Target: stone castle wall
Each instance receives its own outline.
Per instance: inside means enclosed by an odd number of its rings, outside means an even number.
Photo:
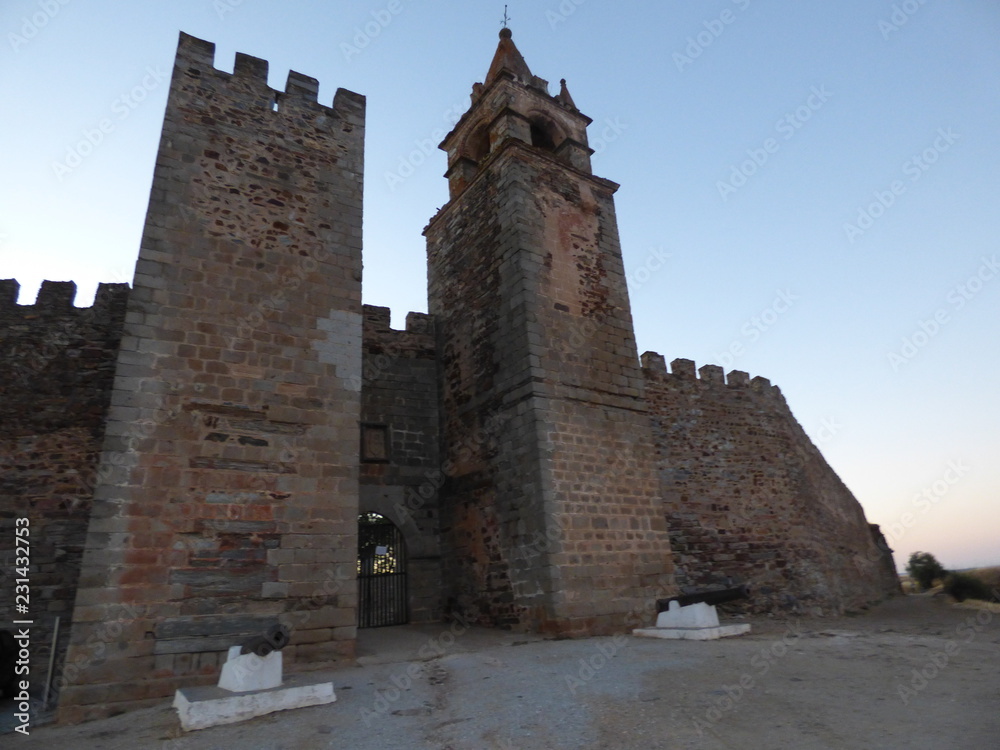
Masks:
[[[0,282],[0,557],[9,576],[14,517],[32,519],[33,674],[42,674],[54,617],[72,618],[69,653],[57,683],[62,721],[81,721],[160,702],[180,686],[214,682],[227,647],[279,620],[294,630],[285,658],[291,671],[353,658],[357,625],[358,513],[380,513],[400,527],[408,548],[410,621],[460,617],[466,622],[571,635],[610,633],[652,623],[654,601],[677,591],[747,583],[755,590],[746,610],[826,613],[858,608],[899,590],[890,550],[767,380],[675,359],[670,373],[659,354],[637,355],[615,219],[614,184],[590,174],[585,119],[566,96],[549,97],[538,78],[525,87],[510,70],[477,90],[448,157],[452,198],[426,229],[430,315],[410,313],[404,331],[390,329],[389,309],[360,304],[364,98],[339,89],[331,108],[317,103],[317,81],[291,71],[284,92],[268,87],[266,61],[238,54],[233,75],[214,69],[214,45],[181,35],[133,288],[103,284],[91,309],[72,308],[73,284],[46,281],[35,305],[17,306],[17,282]],[[11,599],[0,603],[0,617],[11,617]]]
[[[266,61],[238,54],[233,75],[214,69],[214,45],[182,34],[173,73],[144,232],[126,316],[101,461],[103,475],[96,489],[75,607],[72,640],[60,703],[60,719],[72,722],[160,701],[180,686],[214,682],[227,647],[279,620],[294,630],[285,659],[291,669],[353,658],[355,637],[358,452],[362,353],[361,236],[364,98],[340,89],[331,108],[317,103],[317,81],[292,71],[283,92],[268,87]]]
[[[362,513],[375,512],[387,517],[400,528],[406,540],[410,622],[417,623],[438,620],[442,617],[442,593],[438,492],[445,479],[439,456],[439,408],[438,375],[433,323],[429,315],[409,312],[404,331],[390,329],[390,308],[364,305],[364,357],[361,413],[362,429],[360,489],[360,509]]]
[[[128,293],[126,284],[100,284],[93,307],[73,308],[76,286],[70,282],[44,282],[34,305],[16,305],[19,287],[15,280],[0,281],[0,589],[6,594],[0,602],[0,623],[25,618],[14,613],[15,519],[26,518],[30,523],[30,617],[32,621],[32,675],[46,674],[56,616],[60,618],[59,656],[65,651],[97,470]]]
[[[706,364],[697,373],[691,360],[675,359],[668,374],[662,355],[645,353],[643,359],[647,398],[652,409],[662,490],[679,586],[692,589],[748,583],[754,596],[742,606],[757,611],[841,612],[875,602],[899,590],[889,553],[876,527],[871,529],[858,502],[821,455],[794,418],[778,388],[765,379],[734,370],[725,377],[722,368]]]
[[[660,505],[652,442],[635,348],[615,220],[612,183],[575,170],[515,140],[509,140],[481,166],[481,171],[428,226],[429,304],[437,325],[442,374],[442,424],[445,458],[457,468],[442,493],[442,527],[445,533],[446,584],[456,607],[471,620],[487,624],[579,635],[618,631],[649,619],[656,598],[673,592],[669,543]]]
[[[532,450],[535,426],[520,393],[506,394],[520,379],[514,376],[526,355],[527,335],[516,326],[523,321],[523,310],[506,310],[502,300],[503,288],[517,284],[519,272],[506,256],[515,241],[512,229],[501,225],[495,191],[482,179],[462,193],[463,205],[451,208],[448,216],[439,216],[427,230],[429,307],[436,324],[441,384],[441,459],[449,473],[440,493],[443,569],[448,612],[456,612],[468,621],[487,626],[515,627],[524,621],[524,607],[515,600],[511,579],[512,554],[531,531],[544,530],[537,508],[525,497],[512,508],[509,498],[519,477],[526,483],[537,471],[537,456]],[[498,356],[502,346],[507,357]]]

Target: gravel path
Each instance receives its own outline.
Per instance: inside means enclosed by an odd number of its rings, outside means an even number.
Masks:
[[[331,672],[339,700],[331,705],[275,714],[240,724],[183,734],[169,705],[75,727],[39,727],[28,738],[9,734],[0,738],[2,748],[134,750],[141,747],[162,750],[291,750],[336,748],[340,750],[498,750],[701,749],[1000,750],[1000,611],[964,609],[937,598],[905,597],[887,603],[862,616],[834,619],[754,620],[751,635],[714,642],[682,642],[624,637],[547,641],[530,636],[440,626],[364,632],[358,666]]]

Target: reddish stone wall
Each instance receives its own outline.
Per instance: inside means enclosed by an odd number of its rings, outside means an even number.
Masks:
[[[267,86],[267,62],[238,54],[233,75],[214,69],[214,46],[182,34],[174,70],[133,289],[130,295],[101,462],[103,477],[95,492],[60,706],[60,719],[74,722],[160,701],[180,686],[213,682],[227,647],[279,620],[294,629],[284,659],[291,670],[354,657],[358,492],[358,430],[361,382],[361,221],[365,99],[340,89],[331,108],[317,103],[317,81],[292,72],[282,93]]]
[[[673,591],[669,542],[662,514],[649,422],[642,390],[615,221],[614,184],[579,171],[513,138],[496,147],[477,175],[428,226],[430,309],[437,324],[442,373],[442,429],[446,464],[455,468],[442,493],[442,527],[445,542],[446,582],[453,605],[472,621],[579,635],[614,631],[649,620],[655,599]]]
[[[438,372],[432,319],[426,314],[408,313],[405,331],[390,329],[390,308],[364,305],[364,357],[361,417],[364,430],[374,430],[373,438],[386,440],[383,460],[380,444],[370,457],[362,450],[360,485],[360,511],[378,513],[392,520],[402,531],[406,542],[410,623],[440,620],[442,613],[442,591],[438,504],[438,489],[444,480],[439,454]]]
[[[760,377],[750,380],[745,372],[733,371],[725,379],[719,366],[703,366],[697,378],[693,361],[675,359],[668,374],[662,356],[647,352],[643,357],[646,392],[652,410],[661,480],[678,581],[683,590],[746,583],[753,587],[753,597],[744,606],[756,611],[788,610],[827,614],[860,607],[898,591],[898,583],[884,547],[878,546],[861,507],[798,424],[777,387]]]
[[[0,622],[32,618],[32,687],[40,693],[46,672],[56,616],[61,618],[60,658],[65,647],[79,573],[99,455],[128,292],[125,284],[101,284],[92,308],[73,308],[76,286],[70,282],[44,282],[34,305],[16,305],[19,287],[15,280],[0,281],[0,566]],[[14,528],[17,517],[30,520],[30,617],[14,614]]]
[[[505,29],[487,84],[474,87],[473,105],[446,140],[451,200],[427,226],[430,315],[410,313],[405,332],[390,329],[388,309],[360,305],[364,98],[340,89],[331,108],[316,103],[317,81],[292,72],[284,92],[267,86],[267,62],[238,54],[233,75],[214,69],[214,45],[181,35],[134,285],[102,285],[93,309],[72,309],[73,284],[46,282],[35,306],[16,306],[17,282],[0,282],[0,560],[9,574],[13,518],[31,518],[35,675],[42,673],[54,616],[73,616],[71,646],[59,684],[61,720],[74,722],[160,702],[180,686],[214,682],[226,648],[280,620],[294,629],[285,662],[292,671],[353,657],[356,632],[358,513],[380,512],[402,528],[409,554],[411,622],[459,614],[465,621],[575,635],[607,633],[652,622],[654,601],[677,591],[675,577],[686,590],[747,582],[755,589],[749,609],[839,613],[899,591],[890,550],[767,380],[694,364],[646,353],[640,372],[616,226],[613,183],[591,175],[585,118],[565,92],[549,97],[544,81],[530,74]],[[0,602],[0,617],[10,618],[11,598]]]
[[[494,180],[478,178],[434,218],[427,229],[429,308],[436,322],[441,373],[441,455],[448,479],[441,488],[441,520],[446,609],[470,621],[489,626],[531,627],[524,602],[517,599],[511,579],[511,565],[526,568],[533,533],[546,542],[545,531],[549,522],[542,508],[534,415],[525,401],[531,393],[508,393],[524,383],[528,357],[525,302],[511,303],[523,274],[516,259],[517,231],[503,211],[514,200],[500,193],[506,184],[498,174]],[[525,572],[526,589],[540,593],[545,585],[543,565]],[[531,562],[538,562],[538,552],[533,552]]]

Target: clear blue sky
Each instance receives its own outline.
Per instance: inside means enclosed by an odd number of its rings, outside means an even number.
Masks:
[[[739,0],[685,3],[554,0],[509,3],[515,40],[534,72],[556,85],[565,76],[577,105],[590,116],[595,173],[621,183],[617,207],[640,349],[750,371],[780,385],[796,415],[869,514],[890,536],[900,566],[914,550],[932,551],[948,568],[1000,563],[1000,411],[996,375],[1000,370],[1000,147],[1000,6],[993,0],[843,0],[835,4]],[[98,281],[129,281],[137,252],[178,30],[217,43],[216,67],[231,71],[236,50],[270,60],[271,86],[283,88],[289,67],[320,79],[320,100],[330,103],[337,86],[368,96],[364,301],[391,306],[398,326],[407,310],[426,310],[423,226],[447,197],[444,154],[433,148],[468,103],[472,83],[483,79],[496,45],[504,4],[483,2],[207,0],[125,3],[102,0],[5,0],[0,8],[0,256],[0,277],[17,277],[23,284],[21,303],[30,303],[42,278],[76,280],[81,304],[89,304]],[[107,130],[93,149],[85,141],[104,120]]]

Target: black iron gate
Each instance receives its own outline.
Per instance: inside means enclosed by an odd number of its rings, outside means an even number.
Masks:
[[[393,523],[381,515],[370,513],[359,516],[358,543],[358,581],[359,585],[358,628],[369,628],[403,624],[408,623],[408,604],[405,545],[401,532]]]

